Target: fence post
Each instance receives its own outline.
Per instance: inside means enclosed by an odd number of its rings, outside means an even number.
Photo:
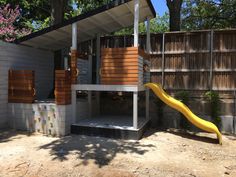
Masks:
[[[165,33],[163,33],[162,42],[162,86],[164,89],[165,85],[164,86],[165,83],[164,81],[165,77],[164,79],[165,75],[164,77],[165,71]]]
[[[236,117],[236,89],[234,89],[234,102],[233,115],[233,133],[235,134],[236,133],[236,129],[235,125],[236,121],[235,123],[236,119],[235,121]]]
[[[214,48],[213,44],[214,36],[214,32],[215,31],[211,30],[210,37],[210,69],[209,84],[209,89],[212,90],[213,82],[213,46]]]

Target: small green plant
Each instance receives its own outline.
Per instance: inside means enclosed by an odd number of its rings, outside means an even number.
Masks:
[[[157,122],[159,127],[161,127],[163,123],[163,114],[164,116],[163,109],[165,104],[163,102],[163,100],[162,102],[159,98],[154,101],[154,102],[157,108],[156,111],[157,109],[158,122]]]
[[[214,122],[219,129],[221,128],[220,108],[220,101],[219,94],[217,92],[213,91],[208,91],[204,94],[204,98],[210,103],[210,115],[213,122],[213,124]]]
[[[180,101],[185,104],[188,105],[189,103],[190,98],[189,93],[189,92],[182,90],[184,91],[181,91],[177,92],[175,97]],[[180,113],[180,128],[183,129],[190,129],[190,125],[189,123],[183,114]]]

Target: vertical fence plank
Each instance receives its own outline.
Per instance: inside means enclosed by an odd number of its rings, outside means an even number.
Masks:
[[[209,84],[209,89],[212,90],[213,82],[213,53],[214,45],[213,47],[214,43],[213,45],[214,37],[214,32],[215,31],[211,30],[210,35],[210,69]]]
[[[162,38],[162,69],[161,67],[162,71],[162,87],[165,88],[165,81],[164,83],[165,77],[165,33],[163,33]]]

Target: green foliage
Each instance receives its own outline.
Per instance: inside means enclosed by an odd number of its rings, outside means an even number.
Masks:
[[[10,4],[12,8],[15,8],[18,4],[20,8],[21,17],[17,22],[16,20],[15,25],[20,28],[24,27],[29,28],[30,28],[33,30],[35,30],[33,25],[33,22],[39,22],[41,23],[50,16],[50,4],[48,0],[30,0],[32,1],[24,0],[19,0],[21,1],[15,0],[0,0],[0,6],[8,4]]]
[[[236,1],[234,0],[204,0],[206,1],[198,0],[184,0],[183,6],[182,9],[182,29],[185,30],[191,30],[210,29],[231,28],[235,28],[236,26]]]
[[[210,103],[210,114],[211,118],[216,125],[219,129],[221,128],[221,124],[220,111],[220,101],[219,94],[217,92],[213,91],[209,91],[204,94],[205,99]]]
[[[18,5],[19,5],[21,14],[21,18],[17,21],[16,21],[15,25],[20,28],[24,27],[32,29],[32,31],[35,31],[40,30],[49,26],[50,26],[51,22],[51,2],[47,0],[19,0],[21,1],[15,0],[0,0],[0,6],[5,6],[6,4],[10,4],[12,8],[14,8]],[[96,0],[98,1],[90,0],[67,0],[67,7],[66,5],[65,10],[64,19],[68,19],[75,16],[93,9],[105,4],[109,2],[109,0]]]
[[[163,16],[158,16],[155,18],[150,20],[150,32],[153,33],[161,33],[165,32],[169,30],[169,16],[166,12]],[[130,28],[125,28],[121,30],[114,33],[114,35],[132,35],[133,33],[133,27],[128,27]],[[140,23],[139,26],[139,33],[141,34],[145,34],[146,32],[146,28],[144,23]]]
[[[176,93],[175,97],[180,101],[186,105],[190,104],[189,103],[190,97],[189,92],[185,91],[180,91]],[[188,129],[190,128],[190,124],[189,123],[185,117],[186,116],[183,116],[180,112],[180,128],[184,129]]]
[[[107,3],[114,1],[112,0],[95,0],[97,1],[91,0],[73,0],[74,2],[72,3],[76,4],[77,8],[78,6],[77,10],[81,13],[84,13],[99,7],[103,5],[109,4]]]

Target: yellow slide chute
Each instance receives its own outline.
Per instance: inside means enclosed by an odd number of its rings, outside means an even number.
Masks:
[[[212,133],[216,133],[219,141],[219,144],[222,144],[222,136],[217,127],[212,123],[208,121],[202,119],[195,115],[186,105],[170,96],[163,90],[160,84],[153,83],[144,84],[146,85],[144,86],[147,87],[151,89],[155,94],[158,97],[165,103],[176,110],[180,112],[193,124],[197,127],[205,131]]]

